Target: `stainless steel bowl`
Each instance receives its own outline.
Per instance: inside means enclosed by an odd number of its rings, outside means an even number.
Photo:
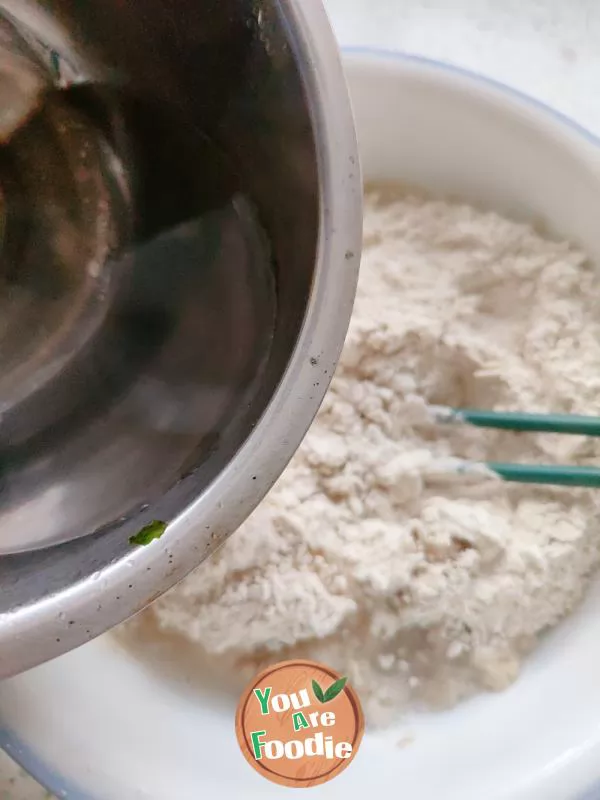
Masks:
[[[331,379],[351,314],[360,252],[362,191],[353,121],[337,48],[319,0],[178,0],[145,0],[143,6],[112,0],[26,2],[3,0],[0,5],[42,61],[62,67],[43,110],[31,119],[19,152],[37,154],[35,128],[52,122],[60,135],[87,137],[87,125],[103,133],[93,141],[93,161],[72,169],[75,195],[89,213],[76,218],[84,227],[84,259],[67,258],[57,245],[59,261],[73,267],[58,298],[28,309],[44,318],[40,327],[16,326],[20,355],[10,382],[0,380],[0,552],[0,677],[9,676],[76,647],[136,613],[192,570],[234,531],[271,487],[304,436]],[[142,548],[130,545],[130,537],[155,518],[170,523],[164,537]],[[61,126],[60,113],[66,103],[77,124]],[[58,222],[75,219],[68,208]]]

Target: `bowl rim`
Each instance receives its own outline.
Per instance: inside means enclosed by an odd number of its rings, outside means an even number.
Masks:
[[[219,543],[225,540],[247,518],[275,482],[301,442],[323,400],[341,352],[350,319],[357,284],[362,238],[362,185],[354,120],[338,47],[321,0],[280,0],[277,5],[290,37],[310,111],[316,143],[321,203],[315,274],[302,328],[282,379],[256,427],[226,467],[202,493],[171,522],[165,536],[153,546],[136,548],[98,571],[49,596],[0,615],[0,678],[12,676],[71,650],[129,618],[185,577]]]
[[[491,87],[497,91],[551,116],[569,129],[582,137],[595,146],[600,146],[600,135],[595,134],[583,125],[559,110],[541,100],[497,79],[471,69],[466,68],[450,62],[446,62],[407,51],[403,51],[386,48],[353,45],[342,47],[343,63],[364,61],[372,64],[375,61],[387,61],[391,64],[400,62],[424,66],[433,70],[458,76]]]
[[[25,744],[21,740],[15,733],[0,727],[0,747],[10,758],[45,790],[52,793],[58,797],[67,797],[71,800],[97,800],[91,796],[46,765],[44,761],[36,755],[33,749]]]

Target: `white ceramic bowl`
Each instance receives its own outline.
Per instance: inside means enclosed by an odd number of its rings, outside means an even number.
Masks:
[[[11,754],[55,792],[80,800],[195,800],[217,793],[229,799],[286,796],[289,792],[269,784],[247,766],[236,745],[233,721],[235,700],[199,684],[193,666],[183,667],[178,680],[165,678],[159,652],[144,664],[120,649],[110,637],[103,637],[57,660],[0,685],[0,714],[3,742]],[[394,55],[353,52],[346,55],[347,71],[355,106],[365,177],[397,179],[437,192],[448,193],[519,218],[542,220],[555,232],[578,241],[600,264],[600,151],[597,141],[564,118],[507,88],[439,64]],[[352,767],[328,785],[310,790],[313,798],[356,800],[397,795],[415,800],[574,800],[600,783],[600,588],[597,584],[581,609],[543,642],[515,686],[503,694],[482,696],[450,712],[404,720],[395,730],[368,734]],[[413,744],[402,747],[398,744],[410,736]]]

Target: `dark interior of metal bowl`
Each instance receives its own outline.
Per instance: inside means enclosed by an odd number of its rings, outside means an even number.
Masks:
[[[94,277],[102,276],[97,291],[97,322],[88,337],[59,339],[65,363],[40,390],[40,382],[18,407],[19,414],[0,419],[0,446],[4,449],[0,510],[0,613],[44,598],[127,554],[130,536],[150,519],[170,520],[209,485],[250,433],[280,381],[302,325],[315,267],[319,219],[319,185],[311,116],[278,3],[237,0],[144,0],[144,4],[107,0],[53,0],[42,7],[70,33],[63,52],[43,41],[43,28],[28,29],[29,21],[11,18],[41,55],[45,46],[54,67],[77,71],[90,65],[91,82],[58,88],[13,147],[46,122],[54,104],[99,135],[100,151],[120,193],[100,264],[95,250]]]

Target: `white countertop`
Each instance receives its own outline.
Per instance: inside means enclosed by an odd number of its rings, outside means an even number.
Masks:
[[[498,0],[325,0],[340,44],[347,46],[365,46],[401,50],[451,62],[495,78],[530,94],[562,111],[600,135],[600,4],[595,0]],[[6,757],[0,753],[0,800],[46,800],[48,794],[19,771]]]
[[[364,46],[397,49],[447,61],[482,73],[520,89],[555,107],[600,134],[600,5],[594,0],[438,0],[324,0],[341,45]]]

